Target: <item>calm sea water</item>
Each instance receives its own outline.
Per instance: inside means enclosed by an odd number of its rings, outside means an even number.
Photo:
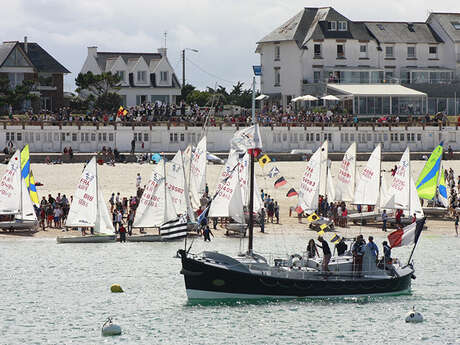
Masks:
[[[183,279],[179,273],[180,260],[172,258],[182,243],[166,243],[59,245],[52,239],[0,241],[1,278],[0,283],[0,344],[329,344],[460,344],[459,318],[460,314],[460,274],[456,271],[460,261],[460,238],[423,234],[415,255],[416,273],[412,294],[407,296],[330,300],[298,300],[292,301],[194,305],[187,302]],[[275,250],[284,252],[287,247],[299,252],[304,248],[307,236],[286,235],[257,239],[256,248],[262,251]],[[239,249],[239,240],[219,238],[210,243],[195,242],[194,251],[205,249],[234,253]],[[108,316],[113,317],[116,323],[122,326],[123,333],[120,337],[105,338],[100,335],[101,326]],[[404,321],[405,315],[413,305],[425,316],[425,323],[408,325]],[[112,283],[119,283],[126,292],[122,294],[111,294],[109,288]],[[407,258],[410,248],[401,248],[393,253]]]

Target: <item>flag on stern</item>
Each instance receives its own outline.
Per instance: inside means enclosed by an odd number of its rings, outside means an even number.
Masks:
[[[302,207],[299,205],[295,208],[295,211],[299,214],[301,214],[303,211]]]
[[[286,196],[289,197],[297,196],[299,194],[294,190],[296,189],[292,188],[287,192]]]
[[[267,154],[264,155],[258,160],[259,164],[262,168],[271,161],[271,160]]]
[[[311,222],[318,220],[320,217],[315,213],[313,213],[307,217],[307,219],[310,223]]]
[[[276,188],[278,188],[286,184],[288,182],[283,178],[285,177],[280,177],[279,179],[275,181],[274,186]]]
[[[340,241],[340,236],[337,235],[337,234],[333,234],[335,235],[331,238],[330,242],[335,243],[333,244],[338,244]]]
[[[187,236],[187,219],[185,215],[181,215],[178,219],[171,220],[161,225],[159,231],[162,239],[176,239]]]
[[[279,175],[280,172],[278,168],[276,167],[274,167],[269,171],[268,175],[270,178],[277,177],[275,176]]]
[[[390,243],[391,248],[405,246],[413,244],[416,244],[419,238],[423,228],[425,221],[425,217],[409,225],[404,228],[396,230],[388,235],[389,245]]]

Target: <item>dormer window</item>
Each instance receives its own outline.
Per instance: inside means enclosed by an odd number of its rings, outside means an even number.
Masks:
[[[161,71],[160,73],[160,77],[161,81],[165,82],[168,81],[168,71]]]
[[[345,21],[339,21],[338,24],[338,31],[347,31],[347,22]]]
[[[125,80],[125,72],[123,71],[117,71],[116,74],[120,79],[121,82],[124,82]]]
[[[460,22],[451,22],[451,23],[456,30],[460,30]]]
[[[146,81],[146,73],[147,75],[146,71],[138,71],[137,74],[137,81],[140,82],[145,83]]]
[[[335,21],[329,21],[328,24],[328,30],[331,31],[337,31],[337,22]]]

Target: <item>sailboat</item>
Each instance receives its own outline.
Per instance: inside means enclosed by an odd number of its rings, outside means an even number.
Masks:
[[[317,268],[322,262],[316,262],[312,265],[311,259],[303,259],[299,254],[294,254],[286,258],[277,258],[270,262],[262,256],[254,252],[253,245],[253,218],[254,160],[253,152],[262,147],[258,135],[257,123],[252,128],[252,140],[245,146],[251,155],[250,164],[250,197],[249,210],[250,218],[249,227],[248,248],[247,252],[236,257],[232,257],[215,251],[207,251],[197,254],[190,253],[191,248],[178,250],[182,264],[181,272],[184,276],[185,286],[187,295],[190,300],[213,299],[240,299],[322,297],[399,294],[409,291],[414,271],[412,264],[400,265],[392,264],[390,270],[379,269],[367,252],[364,256],[364,262],[369,262],[364,273],[357,276],[352,270],[352,260],[350,256],[338,258],[329,265],[331,272],[322,272]],[[318,183],[313,184],[309,183],[320,179],[321,153],[317,151],[307,165],[306,171],[302,180],[300,203],[304,209],[313,209],[313,200],[317,203],[317,196],[319,192]],[[293,258],[298,258],[297,264],[293,264]]]
[[[347,150],[344,155],[341,163],[339,167],[339,171],[337,176],[334,190],[335,194],[333,199],[327,198],[331,201],[337,201],[352,202],[354,197],[355,191],[356,169],[356,144],[354,141]]]
[[[444,216],[447,212],[448,200],[447,189],[445,183],[445,178],[442,167],[443,143],[441,142],[433,151],[422,170],[416,182],[416,186],[419,197],[432,202],[434,206],[426,207],[422,208],[426,215],[435,216]],[[438,200],[444,207],[436,206],[436,200]]]
[[[401,219],[403,223],[411,223],[413,214],[418,219],[422,219],[424,215],[416,189],[414,180],[411,173],[410,152],[409,146],[407,147],[398,164],[387,193],[382,193],[380,207],[382,209],[391,209],[395,210],[400,209],[405,211],[405,217]],[[389,223],[393,220],[389,218]]]
[[[352,203],[356,205],[363,205],[361,206],[369,205],[374,206],[378,205],[380,192],[381,168],[381,146],[379,143],[372,153],[365,167],[361,172],[357,183],[355,189]],[[373,211],[361,212],[350,214],[346,217],[352,222],[365,224],[369,220],[376,219],[380,213],[375,209]]]
[[[158,164],[154,166],[152,174],[147,184],[137,207],[133,225],[134,228],[150,228],[155,227],[159,228],[159,235],[128,236],[127,240],[131,242],[158,242],[173,239],[178,239],[187,236],[187,218],[183,216],[179,217],[175,207],[171,190],[167,186],[166,164],[163,158]],[[185,203],[183,208],[187,209]]]
[[[21,165],[20,152],[18,149],[8,163],[6,170],[0,182],[0,229],[11,231],[18,230],[34,229],[38,224],[38,222],[32,202],[24,180],[21,174]]]
[[[91,243],[116,242],[116,237],[110,215],[104,200],[103,194],[98,181],[98,175],[96,158],[94,156],[84,169],[77,186],[69,211],[65,226],[68,228],[84,228],[93,229],[94,235],[57,237],[57,243]]]

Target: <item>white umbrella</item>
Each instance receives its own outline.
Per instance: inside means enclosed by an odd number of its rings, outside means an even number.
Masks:
[[[328,95],[320,98],[323,100],[334,101],[338,101],[341,100],[337,97],[332,95]]]
[[[318,99],[318,98],[311,95],[305,95],[300,98],[304,101],[317,101]]]
[[[292,102],[302,101],[302,99],[303,101],[302,96],[301,96],[291,99],[291,103]]]
[[[255,100],[260,101],[268,99],[270,97],[267,95],[262,94],[260,95],[259,96],[255,98]]]

